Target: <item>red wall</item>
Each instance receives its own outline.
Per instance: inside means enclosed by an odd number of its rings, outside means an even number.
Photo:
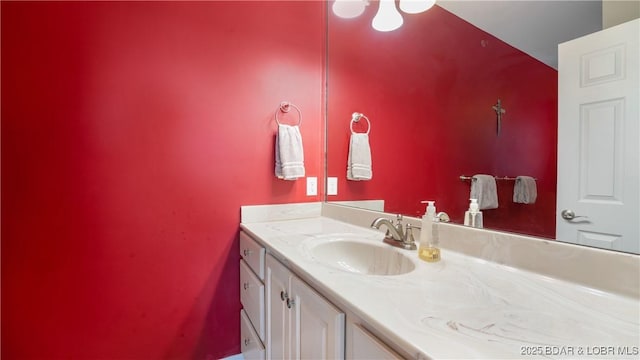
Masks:
[[[458,176],[482,173],[503,176],[531,175],[538,179],[538,202],[532,206],[512,203],[513,181],[498,181],[500,208],[484,212],[485,227],[514,231],[554,238],[555,228],[556,145],[557,131],[557,72],[437,6],[422,14],[404,16],[405,23],[399,30],[386,33],[374,31],[369,24],[377,8],[369,6],[362,17],[348,20],[329,15],[328,110],[328,176],[339,176],[339,195],[328,200],[385,199],[385,211],[422,216],[424,209],[421,200],[436,200],[437,209],[448,213],[455,222],[461,223],[469,202],[470,183],[460,181]],[[373,180],[364,182],[345,181],[349,136],[349,122],[353,111],[364,112],[372,122],[370,137],[373,161]],[[499,97],[506,111],[500,136],[496,136],[496,115],[492,108]]]
[[[320,2],[2,2],[2,359],[92,359],[217,358],[239,352],[238,227],[241,205],[321,200],[320,196],[306,197],[304,181],[286,182],[273,178],[274,112],[281,100],[290,100],[301,108],[305,117],[302,125],[307,175],[322,177],[324,53],[324,4]]]

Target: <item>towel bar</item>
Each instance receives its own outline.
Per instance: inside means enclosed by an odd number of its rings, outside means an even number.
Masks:
[[[502,177],[495,176],[493,177],[497,180],[501,180],[514,181],[518,178],[514,177],[510,177],[506,176]],[[461,181],[472,180],[473,180],[473,176],[470,176],[460,175],[459,178]],[[537,180],[536,178],[533,179]]]

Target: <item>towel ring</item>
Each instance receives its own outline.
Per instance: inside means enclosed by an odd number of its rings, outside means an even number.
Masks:
[[[280,120],[279,122],[278,115],[279,111],[283,112],[284,113],[288,113],[291,109],[292,106],[297,112],[298,114],[298,123],[295,125],[299,126],[301,125],[302,117],[300,109],[295,105],[289,102],[285,101],[283,101],[282,103],[281,101],[279,108],[276,110],[275,115],[276,124],[281,125]]]
[[[356,112],[352,113],[352,118],[350,124],[350,129],[352,133],[353,134],[357,133],[353,130],[353,124],[359,122],[361,118],[364,118],[367,122],[368,127],[367,128],[366,134],[368,135],[371,129],[371,124],[368,118],[364,114]]]

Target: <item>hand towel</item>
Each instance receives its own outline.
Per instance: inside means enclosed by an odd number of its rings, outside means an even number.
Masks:
[[[531,204],[535,203],[537,196],[537,190],[536,181],[533,177],[527,176],[517,176],[515,181],[513,197],[513,203]]]
[[[303,145],[300,131],[298,126],[280,124],[278,127],[278,132],[275,143],[275,174],[277,178],[287,180],[295,180],[305,176]]]
[[[480,209],[480,210],[487,209],[496,209],[498,206],[498,202],[496,182],[494,176],[479,174],[472,177],[471,186],[470,198],[476,198]]]
[[[347,179],[357,181],[368,180],[372,180],[372,165],[370,148],[368,134],[364,133],[352,133],[351,136],[348,156],[347,173]]]

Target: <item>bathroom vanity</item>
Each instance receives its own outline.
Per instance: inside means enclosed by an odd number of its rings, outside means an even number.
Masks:
[[[334,359],[412,358],[421,359],[462,358],[595,358],[638,358],[640,345],[640,257],[513,235],[438,223],[442,255],[441,262],[427,263],[419,260],[416,251],[395,248],[383,243],[384,233],[368,227],[374,217],[394,215],[318,203],[300,204],[242,207],[240,241],[242,352],[246,359],[311,358]]]

